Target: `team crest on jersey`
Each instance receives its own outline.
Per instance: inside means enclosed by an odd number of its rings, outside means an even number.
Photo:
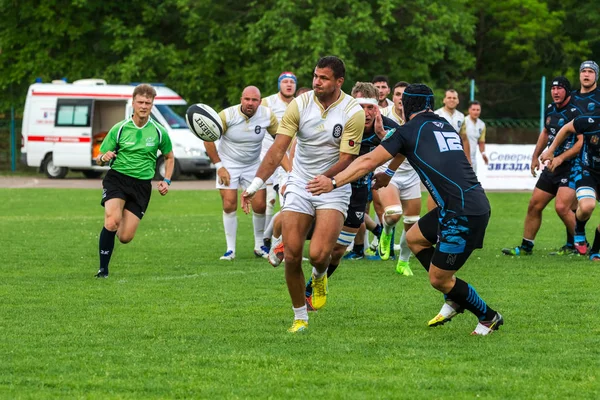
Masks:
[[[433,124],[439,128],[443,128],[444,124],[441,122],[433,122]]]
[[[458,121],[458,123],[457,123],[459,130],[461,127],[463,122],[462,121]]]
[[[551,121],[551,117],[547,117],[546,120],[546,125],[549,125]]]
[[[565,121],[564,122],[564,118],[560,118],[558,122],[558,124],[561,128],[563,126]]]
[[[587,107],[588,111],[592,111],[595,110],[595,103],[588,103],[588,106]]]
[[[481,136],[483,129],[481,128],[479,128],[478,131]]]
[[[337,124],[333,127],[333,131],[332,133],[334,138],[340,138],[342,134],[343,128],[341,124]]]
[[[593,135],[590,140],[590,141],[593,145],[597,145],[598,144],[600,140],[599,136],[595,135]]]
[[[261,126],[257,125],[254,130],[255,134],[260,134],[261,132]]]

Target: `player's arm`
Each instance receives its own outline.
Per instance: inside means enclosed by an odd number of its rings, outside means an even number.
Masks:
[[[220,185],[229,186],[230,181],[230,177],[229,173],[225,167],[223,167],[217,148],[214,142],[204,142],[205,149],[208,156],[211,161],[215,166],[215,168]],[[228,110],[224,110],[219,113],[223,128],[223,137],[226,133],[227,129],[227,124],[226,111]]]
[[[547,144],[548,140],[548,133],[546,128],[543,128],[538,138],[534,151],[532,155],[531,166],[531,172],[533,177],[537,177],[536,171],[539,171],[540,162],[539,158]]]
[[[546,161],[550,161],[554,158],[554,154],[559,145],[560,145],[565,141],[568,136],[576,132],[574,124],[574,119],[561,128],[555,138],[552,144],[542,153],[541,158],[542,162]]]
[[[116,140],[117,133],[120,126],[115,125],[104,138],[100,147],[99,153],[96,159],[96,164],[102,166],[106,165],[110,160],[116,157],[116,153],[114,151],[117,145]]]
[[[488,165],[489,161],[485,151],[485,142],[486,130],[486,126],[484,125],[480,136],[478,140],[478,142],[479,150],[481,154],[485,164]]]
[[[469,163],[471,164],[471,154],[470,145],[466,132],[466,125],[463,121],[463,123],[459,132],[459,135],[461,138],[465,155]]]
[[[307,188],[313,195],[317,195],[329,192],[335,189],[360,178],[392,158],[392,155],[380,145],[372,151],[357,158],[346,168],[331,179],[323,175],[319,175],[308,183]]]
[[[383,187],[387,187],[389,183],[395,172],[404,161],[406,157],[399,153],[392,159],[385,172],[380,172],[375,174],[373,178],[374,182],[372,187],[376,190]]]
[[[558,167],[565,161],[570,159],[578,155],[583,145],[583,134],[578,133],[576,136],[576,141],[571,148],[570,148],[554,158],[551,163],[550,170],[553,171]]]

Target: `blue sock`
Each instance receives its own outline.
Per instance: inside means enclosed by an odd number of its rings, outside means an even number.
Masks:
[[[482,299],[474,288],[466,282],[456,278],[456,281],[455,285],[447,295],[454,301],[464,308],[470,311],[477,316],[480,321],[493,319],[496,314],[496,311],[487,306],[486,302]]]

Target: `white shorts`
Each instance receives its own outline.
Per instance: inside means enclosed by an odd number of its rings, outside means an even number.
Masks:
[[[390,182],[392,184],[399,190],[400,194],[400,199],[402,200],[421,199],[421,182],[419,177],[415,170],[409,172],[395,173]]]
[[[232,189],[236,190],[240,187],[243,191],[248,187],[254,178],[259,167],[260,163],[256,163],[252,165],[244,165],[228,162],[222,159],[223,167],[225,167],[229,173],[230,177],[230,182],[229,186],[225,186],[219,183],[219,178],[217,173],[216,180],[216,189]],[[265,189],[267,185],[263,185],[259,190]]]
[[[315,196],[309,193],[306,189],[306,183],[296,178],[290,177],[287,183],[286,190],[283,197],[284,199],[281,211],[292,211],[315,216],[316,210],[329,209],[337,210],[342,213],[345,219],[347,215],[347,210],[349,205],[351,193],[351,186],[348,184],[336,189],[331,192]]]

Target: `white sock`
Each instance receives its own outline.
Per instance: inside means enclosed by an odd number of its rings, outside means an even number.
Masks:
[[[386,234],[389,235],[391,234],[393,229],[395,225],[388,225],[387,220],[384,215],[383,222],[383,228]]]
[[[319,273],[315,267],[313,267],[313,273],[314,277],[318,279],[322,277],[327,273],[327,268],[324,272],[320,273]]]
[[[255,249],[260,249],[263,244],[264,231],[265,223],[265,214],[261,214],[253,213],[253,221],[254,233],[255,245]]]
[[[273,236],[271,238],[272,243],[271,244],[271,248],[274,248],[281,243],[282,239],[282,236],[277,237]]]
[[[406,239],[406,232],[403,228],[402,233],[400,240],[400,260],[405,261],[409,261],[411,255],[411,251],[409,247],[408,246]]]
[[[229,213],[223,212],[223,222],[226,239],[227,246],[227,250],[231,250],[235,253],[236,246],[237,224],[237,216],[236,211]]]
[[[308,317],[307,306],[305,305],[298,308],[293,308],[294,314],[294,318],[295,320],[299,320],[308,321]]]
[[[273,234],[274,224],[275,218],[278,214],[279,216],[279,210],[278,212],[271,216],[272,217],[269,217],[268,213],[266,217],[265,224],[264,237],[267,238],[271,237]]]

